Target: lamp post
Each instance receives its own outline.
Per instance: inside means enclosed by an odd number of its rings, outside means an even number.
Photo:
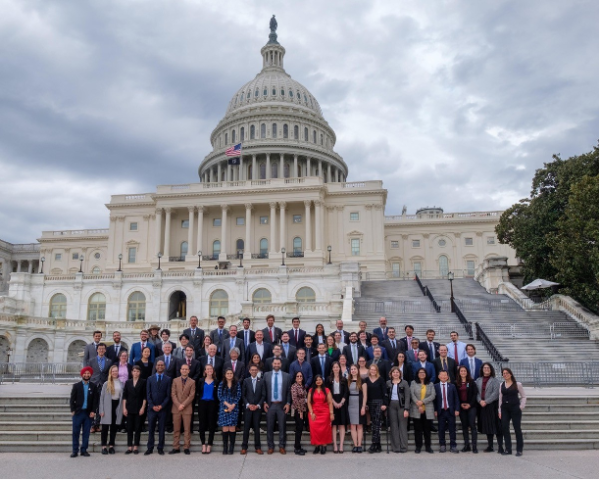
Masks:
[[[282,259],[282,263],[281,266],[285,266],[285,256],[286,250],[285,248],[281,248]]]
[[[242,260],[243,256],[243,250],[239,249],[241,250],[238,250],[238,257],[240,262],[238,267],[241,268],[243,268]]]
[[[118,271],[122,271],[122,263],[123,255],[121,254],[118,255],[119,264],[117,272]]]
[[[79,257],[80,262],[80,266],[79,273],[83,273],[82,267],[83,263],[84,257],[85,256],[81,255]]]
[[[13,352],[12,347],[11,349],[10,345],[6,352],[7,354],[7,363],[10,363],[10,357]]]
[[[162,254],[160,251],[157,255],[158,259],[158,266],[157,270],[161,270],[161,262]]]
[[[42,274],[44,273],[43,270],[44,266],[45,258],[43,255],[40,260],[41,260],[41,269],[40,273]]]
[[[451,291],[450,299],[451,303],[451,312],[454,313],[455,313],[454,301],[453,290],[453,284],[454,276],[453,272],[449,272],[448,275],[448,280],[450,281]]]
[[[197,255],[198,257],[198,267],[196,268],[201,269],[202,267],[201,268],[202,251],[198,251]]]
[[[328,264],[329,264],[333,263],[331,261],[331,256],[332,246],[330,245],[327,246],[328,256]]]

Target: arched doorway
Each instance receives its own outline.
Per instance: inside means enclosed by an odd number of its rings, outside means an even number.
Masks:
[[[75,340],[69,345],[67,353],[67,363],[82,363],[82,357],[86,344],[86,342],[82,340]]]
[[[449,270],[448,260],[448,256],[443,255],[439,257],[439,272],[441,277],[443,278],[447,278]]]
[[[44,339],[40,338],[36,338],[30,342],[27,350],[27,354],[26,363],[48,363],[48,356],[49,348],[48,344]]]
[[[180,291],[176,291],[171,294],[169,301],[169,314],[168,318],[169,320],[177,318],[186,318],[186,296],[184,292]]]

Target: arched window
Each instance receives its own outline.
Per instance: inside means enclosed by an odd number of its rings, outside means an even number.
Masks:
[[[301,95],[299,91],[297,91],[297,98],[300,102],[301,98]]]
[[[49,318],[58,318],[62,319],[66,318],[67,300],[65,294],[56,294],[50,299]]]
[[[284,168],[283,177],[285,178],[289,178],[290,176],[290,171],[289,173],[290,167],[291,166],[287,163],[284,164]]]
[[[240,104],[243,100],[244,96],[244,92],[243,91],[240,95]]]
[[[93,275],[97,275],[101,274],[101,270],[100,267],[96,266],[94,268],[93,266],[92,273]]]
[[[267,87],[264,87],[263,94],[266,97],[268,95],[268,91]]]
[[[309,287],[302,287],[297,291],[296,296],[296,301],[299,303],[314,303],[316,300],[315,291]]]
[[[266,258],[266,257],[268,254],[268,241],[266,238],[262,238],[260,241],[260,254],[261,258]]]
[[[259,95],[259,90],[260,89],[256,88],[255,93],[255,94],[256,99]]]
[[[229,134],[225,133],[225,145],[229,144],[228,143],[228,135]]]
[[[272,96],[276,96],[276,87],[272,87]]]
[[[235,143],[236,141],[236,131],[234,130],[232,130],[232,136],[231,134],[232,143]]]
[[[293,99],[293,94],[292,90],[289,90],[289,95],[290,99]]]
[[[212,251],[213,257],[217,257],[220,255],[221,249],[221,244],[220,240],[215,240],[213,243],[213,253]]]
[[[211,317],[224,316],[228,314],[228,297],[227,293],[223,290],[217,290],[212,293],[210,298],[209,305],[210,315]]]
[[[283,138],[287,139],[288,137],[288,126],[289,125],[285,124],[283,126]]]
[[[316,145],[317,141],[317,135],[316,130],[313,130],[313,143],[315,143]]]
[[[266,138],[266,124],[262,123],[264,124],[261,124],[261,137],[262,139]]]
[[[272,170],[271,174],[271,178],[278,178],[278,163],[274,162],[271,165],[271,170]]]
[[[298,140],[299,138],[299,128],[296,124],[294,127],[294,139]]]
[[[242,239],[238,239],[236,242],[236,254],[238,254],[241,249],[242,253],[244,249],[244,240]]]
[[[250,99],[251,95],[251,93],[249,90],[247,93],[247,99]]]
[[[242,127],[240,129],[240,141],[242,141],[243,142],[245,138],[245,129],[246,128]]]
[[[254,292],[252,298],[253,302],[259,304],[270,304],[272,301],[272,296],[269,290],[268,290],[264,288],[260,288]]]
[[[97,292],[92,295],[89,300],[88,305],[88,312],[87,319],[92,321],[99,320],[105,320],[106,303],[106,299],[104,294]]]
[[[278,124],[274,123],[272,125],[272,134],[271,132],[272,138],[277,138],[277,125]]]
[[[180,257],[185,257],[188,253],[188,243],[189,242],[185,241],[181,243],[180,250]]]
[[[309,137],[309,132],[307,127],[305,127],[304,130],[304,141],[307,141],[308,143]]]
[[[266,165],[265,163],[261,163],[260,166],[260,179],[266,179]]]
[[[322,133],[320,136],[320,144],[323,145],[324,145],[324,137]]]
[[[308,101],[306,94],[304,94],[304,101],[307,105]]]
[[[296,254],[302,253],[302,239],[299,237],[295,237],[293,240],[293,253]]]
[[[448,256],[443,255],[439,257],[439,272],[442,278],[447,278],[449,270],[448,260]]]
[[[285,92],[283,88],[281,88],[281,93],[280,91],[281,95],[281,96],[285,96]]]
[[[253,125],[251,125],[250,130],[250,139],[255,139],[255,126]]]
[[[127,315],[128,321],[145,321],[145,316],[146,298],[144,294],[138,291],[131,294],[128,300]]]

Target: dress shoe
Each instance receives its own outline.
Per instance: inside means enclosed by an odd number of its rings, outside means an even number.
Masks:
[[[512,452],[508,450],[505,451],[504,452],[503,450],[502,455],[506,456],[508,455],[512,455]]]
[[[303,456],[305,455],[305,451],[301,449],[294,449],[294,454],[297,455]]]
[[[478,452],[478,450],[476,446],[475,445],[472,449],[472,452],[475,454],[479,453]]]
[[[318,454],[320,451],[320,446],[319,446],[315,447],[315,448],[313,452],[313,454]]]
[[[139,450],[134,450],[133,453],[134,455],[138,455],[139,454]]]
[[[497,453],[500,454],[504,454],[504,450],[503,447],[499,447]]]
[[[483,451],[486,453],[492,452],[494,451],[493,447],[489,446]]]
[[[110,454],[114,454],[116,453],[114,447],[110,447],[108,450],[109,455]]]
[[[426,452],[432,454],[434,453],[433,449],[429,448],[428,449],[427,447]]]
[[[103,456],[104,455],[108,455],[108,450],[106,448],[102,448],[101,452]]]
[[[461,452],[467,452],[471,450],[470,447],[471,446],[465,445],[461,450]]]
[[[241,455],[246,455],[247,453],[247,449],[242,449],[240,452]]]
[[[127,455],[133,454],[133,450],[126,450],[125,453]]]
[[[378,453],[382,452],[381,444],[379,443],[377,443],[376,446],[376,452]]]
[[[326,454],[327,448],[326,450],[326,446],[321,446],[320,448],[320,452],[322,455]]]
[[[516,454],[517,458],[518,457],[522,456],[522,452],[521,451],[517,451]]]
[[[184,449],[184,454],[186,455],[190,455],[190,453],[191,453],[189,449]]]
[[[274,449],[270,448],[267,450],[267,454],[270,455],[274,453]]]
[[[376,452],[377,450],[376,445],[374,444],[372,444],[368,450],[368,453],[372,453],[371,454]]]
[[[181,452],[180,451],[179,449],[172,449],[169,453],[169,455],[177,454]]]
[[[358,447],[353,447],[352,449],[352,453],[357,453]]]
[[[440,446],[440,453],[445,453],[446,451],[446,446]]]
[[[455,447],[451,447],[450,451],[451,453],[458,454],[459,452],[457,448]]]
[[[81,454],[82,457],[90,457],[90,454],[86,451],[82,451]]]
[[[363,453],[363,448],[364,447],[361,446],[357,447],[357,453]]]
[[[166,429],[166,433],[172,434],[173,432],[173,428],[169,428],[171,429]]]
[[[70,456],[70,458],[75,458],[79,455],[78,454],[77,452],[73,452]]]
[[[163,449],[162,448],[158,448],[157,450],[159,455],[163,455],[165,454]]]
[[[279,449],[279,453],[283,455],[287,454],[286,453],[286,451],[284,447],[280,447]]]
[[[143,454],[146,456],[150,455],[154,453],[153,450],[154,449],[149,449]]]
[[[257,449],[256,448],[255,453],[259,455],[263,455],[264,454],[262,450],[261,449]]]

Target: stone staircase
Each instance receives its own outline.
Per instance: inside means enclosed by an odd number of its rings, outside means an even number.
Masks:
[[[599,435],[598,396],[586,395],[566,397],[551,396],[530,396],[523,414],[523,425],[525,450],[564,449],[598,449]],[[57,396],[43,398],[2,396],[0,400],[0,452],[56,452],[69,453],[71,448],[71,416],[68,409],[68,396]],[[90,452],[100,452],[100,433],[95,433],[90,436]],[[126,443],[126,434],[118,433],[116,446],[118,454],[124,452]],[[293,423],[290,419],[287,423],[287,442],[288,450],[293,448]],[[199,452],[199,435],[194,431],[192,442],[192,452]],[[219,452],[221,437],[219,432],[215,438],[214,452]],[[309,434],[305,433],[303,437],[303,447],[308,448],[310,444]],[[414,435],[409,431],[409,449],[414,450]],[[239,432],[236,439],[236,453],[240,449],[241,435]],[[344,445],[347,451],[351,449],[351,442],[349,434]],[[167,434],[166,449],[171,449],[171,435]],[[148,434],[142,434],[141,449],[145,446]],[[459,448],[462,447],[462,436],[459,430],[457,437]],[[266,447],[266,434],[261,434],[264,449]],[[482,447],[485,443],[485,439],[480,437],[479,443]],[[370,446],[369,436],[364,445]],[[262,429],[266,429],[263,415]],[[434,437],[434,447],[438,438]]]

